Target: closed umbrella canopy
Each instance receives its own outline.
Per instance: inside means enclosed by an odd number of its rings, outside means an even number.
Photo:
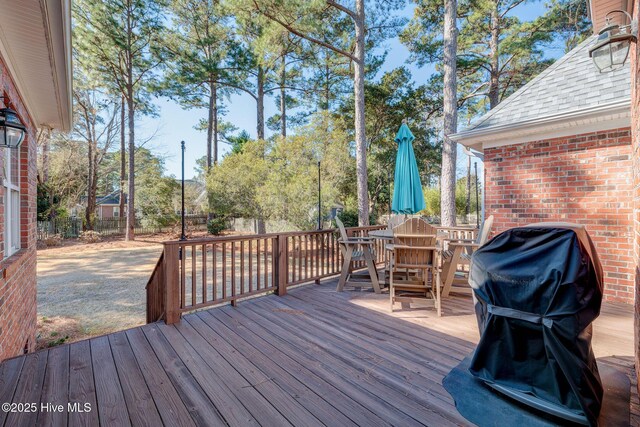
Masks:
[[[396,160],[394,183],[394,190],[392,206],[392,212],[399,214],[414,214],[426,208],[425,204],[420,177],[412,144],[414,137],[407,125],[403,122],[396,136],[395,141],[398,145],[398,150]]]

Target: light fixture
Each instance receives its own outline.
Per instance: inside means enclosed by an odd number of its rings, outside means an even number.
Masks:
[[[605,15],[606,25],[600,32],[595,44],[589,50],[589,55],[592,59],[596,67],[601,73],[613,71],[622,67],[625,63],[629,55],[631,42],[636,42],[638,29],[637,21],[632,19],[631,15],[625,11],[621,10],[613,10]],[[617,13],[626,15],[629,24],[625,25],[613,24],[610,16]]]
[[[12,109],[7,107],[0,109],[0,148],[18,148],[22,142],[26,133],[26,127],[20,120],[17,113]],[[6,105],[7,96],[0,96],[0,99],[4,100]]]

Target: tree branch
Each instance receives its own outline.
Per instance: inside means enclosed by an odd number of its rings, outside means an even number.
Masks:
[[[354,20],[358,18],[355,12],[340,4],[335,1],[331,0],[325,0],[328,5],[333,7],[345,13],[350,16]]]
[[[271,14],[261,9],[256,0],[254,0],[254,3],[256,10],[268,18],[279,24],[293,34],[297,35],[297,36],[324,47],[346,57],[350,58],[353,62],[358,62],[358,58],[357,58],[349,52],[336,47],[328,43],[305,34]]]

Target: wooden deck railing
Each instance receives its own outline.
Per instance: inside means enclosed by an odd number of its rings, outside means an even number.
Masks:
[[[155,322],[163,317],[167,323],[176,323],[185,312],[228,302],[235,304],[239,299],[258,294],[272,292],[283,295],[289,286],[315,281],[340,273],[343,259],[338,243],[336,230],[315,231],[239,236],[214,237],[182,241],[164,242],[164,250],[147,285],[147,322]],[[366,235],[369,231],[386,228],[384,226],[347,228],[348,235],[359,236]],[[377,242],[376,257],[378,262],[384,261],[384,242]]]

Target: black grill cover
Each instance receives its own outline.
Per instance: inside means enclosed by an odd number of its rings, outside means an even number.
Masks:
[[[591,348],[592,322],[599,314],[603,292],[602,269],[592,242],[583,227],[574,224],[556,223],[542,223],[505,231],[477,250],[472,257],[470,282],[477,300],[476,307],[481,338],[470,366],[471,373],[488,383],[497,385],[563,408],[595,425],[600,411],[603,391],[594,355]]]

